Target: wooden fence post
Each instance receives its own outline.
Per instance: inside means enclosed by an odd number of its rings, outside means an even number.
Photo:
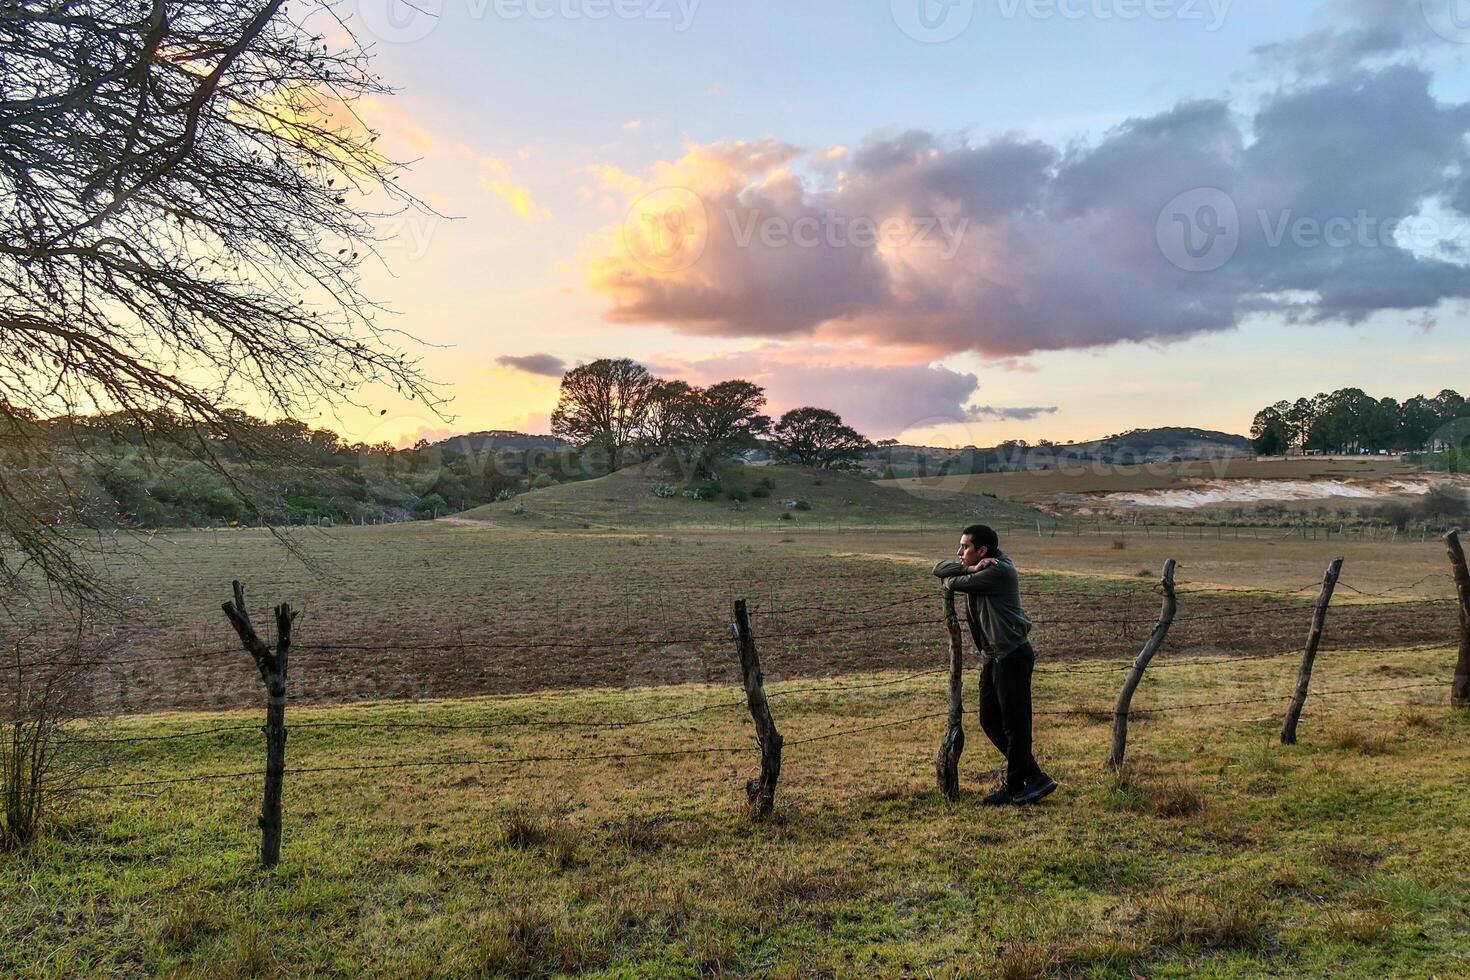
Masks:
[[[748,799],[757,816],[763,818],[772,814],[781,764],[781,753],[784,740],[776,728],[763,687],[763,678],[755,643],[749,620],[745,599],[738,599],[735,603],[736,632],[744,687],[750,712],[755,726],[757,742],[761,751],[761,773],[758,779],[749,780],[746,787]]]
[[[258,822],[262,834],[260,857],[263,866],[270,867],[279,863],[282,830],[282,791],[287,733],[284,720],[288,658],[293,622],[298,614],[285,602],[275,607],[277,640],[274,652],[257,634],[246,610],[243,585],[235,580],[232,585],[234,599],[221,606],[259,670],[267,692],[267,714],[264,729],[266,748],[266,769],[262,807]]]
[[[1177,599],[1174,580],[1175,560],[1169,559],[1164,564],[1161,580],[1163,596],[1159,620],[1131,668],[1115,704],[1112,746],[1108,764],[1115,769],[1121,767],[1124,761],[1126,747],[1128,716],[1133,695],[1141,681],[1146,668],[1162,644],[1177,612]]]
[[[1452,690],[1451,704],[1457,707],[1470,707],[1470,573],[1467,569],[1466,557],[1459,538],[1459,530],[1453,530],[1445,535],[1446,546],[1453,569],[1453,574],[1459,601],[1459,616],[1460,632],[1458,658]]]
[[[1315,606],[1311,625],[1304,649],[1296,688],[1287,711],[1281,734],[1281,744],[1292,745],[1297,743],[1297,725],[1307,697],[1313,666],[1324,628],[1328,607],[1334,592],[1344,560],[1341,556],[1331,562],[1324,574],[1322,585]]]
[[[965,735],[963,727],[963,643],[957,612],[954,592],[946,589],[944,593],[944,612],[949,641],[950,658],[948,727],[939,749],[936,765],[938,789],[950,801],[957,800],[959,795],[959,761],[965,745]]]

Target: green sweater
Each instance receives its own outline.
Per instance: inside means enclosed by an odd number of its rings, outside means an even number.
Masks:
[[[957,560],[942,561],[935,566],[934,574],[942,579],[946,589],[964,593],[967,601],[967,620],[974,642],[983,653],[996,659],[1002,658],[1027,641],[1032,624],[1021,605],[1018,573],[1012,559],[998,550],[993,556],[999,563],[977,573],[967,573],[963,564]]]

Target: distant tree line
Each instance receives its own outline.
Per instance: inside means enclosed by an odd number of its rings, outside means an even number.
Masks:
[[[768,445],[778,461],[821,468],[855,467],[869,441],[830,410],[809,406],[790,410],[774,421],[762,412],[767,400],[763,387],[739,378],[699,388],[680,380],[659,378],[631,359],[598,359],[567,372],[561,382],[558,404],[551,417],[552,433],[588,451],[602,454],[612,471],[656,455],[675,455],[693,474],[714,475],[714,464],[758,445]]]
[[[423,440],[408,448],[343,439],[338,433],[290,419],[267,421],[236,412],[231,433],[219,433],[180,417],[156,413],[145,420],[126,412],[41,419],[23,413],[11,423],[25,428],[23,436],[0,448],[0,471],[26,470],[47,475],[36,503],[65,504],[74,524],[103,527],[198,526],[216,524],[298,523],[326,518],[351,521],[427,518],[483,504],[517,492],[599,474],[598,464],[548,437],[499,440],[494,433],[431,444]],[[233,436],[239,431],[250,431],[252,443],[247,450]]]
[[[1278,455],[1290,452],[1318,451],[1332,453],[1458,449],[1470,433],[1470,421],[1456,426],[1459,419],[1470,419],[1470,406],[1458,392],[1446,388],[1433,396],[1418,395],[1401,402],[1389,397],[1376,398],[1357,388],[1346,388],[1292,401],[1283,400],[1260,410],[1253,419],[1251,435],[1256,452],[1263,455]]]

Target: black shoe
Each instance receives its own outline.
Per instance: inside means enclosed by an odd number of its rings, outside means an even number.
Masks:
[[[1038,802],[1056,790],[1058,785],[1055,779],[1043,772],[1038,772],[1017,792],[1013,794],[1011,801],[1019,805],[1024,805]]]
[[[982,805],[987,806],[1004,806],[1012,804],[1015,800],[1013,791],[1007,787],[1003,786],[998,789],[985,796],[981,801]]]

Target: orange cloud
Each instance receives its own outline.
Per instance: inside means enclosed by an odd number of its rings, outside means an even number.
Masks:
[[[525,221],[533,223],[552,219],[552,212],[547,208],[538,206],[535,202],[529,187],[514,180],[508,167],[504,162],[494,157],[486,156],[480,158],[478,162],[483,171],[479,177],[480,185],[502,199],[515,215]]]

